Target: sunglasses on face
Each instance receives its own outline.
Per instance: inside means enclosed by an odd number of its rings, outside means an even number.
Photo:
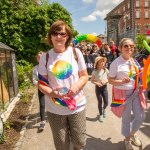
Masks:
[[[58,35],[62,37],[66,37],[67,35],[67,33],[65,32],[59,32],[55,31],[50,34],[53,36],[58,36]]]
[[[132,45],[125,45],[122,47],[127,48],[134,48],[136,46]]]

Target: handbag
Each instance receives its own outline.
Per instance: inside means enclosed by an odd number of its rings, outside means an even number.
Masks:
[[[139,92],[139,96],[141,107],[145,110],[147,107],[147,101],[145,97],[144,90],[143,88],[140,88]]]
[[[123,90],[117,89],[117,91],[118,93],[116,93],[116,95],[120,95],[121,94],[117,94],[119,93],[119,91],[122,92],[121,96],[122,95],[124,99],[124,103],[121,104],[117,106],[118,105],[115,106],[111,104],[111,110],[115,116],[119,117],[120,118],[121,118],[124,111],[126,105],[131,102],[135,99],[135,95],[137,95],[138,89],[134,90],[134,91],[130,97],[126,99],[124,98],[126,98],[125,93],[125,91]]]
[[[113,93],[112,97],[111,110],[115,116],[119,117],[120,119],[121,117],[123,112],[125,108],[126,107],[122,104],[124,104],[126,100],[125,98],[126,98],[125,90],[118,89],[113,86],[112,91],[112,95]]]
[[[122,115],[125,108],[125,105],[120,105],[122,106],[115,107],[111,107],[111,112],[112,110],[113,114],[119,118],[121,118]]]

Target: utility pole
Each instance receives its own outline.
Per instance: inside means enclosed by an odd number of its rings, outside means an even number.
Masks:
[[[136,37],[135,26],[135,14],[134,10],[135,0],[130,0],[130,12],[131,16],[130,19],[132,20],[130,20],[132,35],[133,33],[133,40],[136,41]]]

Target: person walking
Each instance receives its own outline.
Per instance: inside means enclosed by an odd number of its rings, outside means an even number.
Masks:
[[[45,116],[45,104],[44,95],[38,88],[38,95],[39,103],[40,109],[39,107],[40,112],[40,116],[41,122],[39,127],[39,131],[43,131],[45,126],[45,121],[46,123],[45,119],[46,121]],[[33,84],[38,87],[38,70],[39,64],[38,65],[35,66],[33,70],[33,77],[32,75],[33,79]],[[39,63],[41,55],[44,53],[41,51],[36,55],[36,61]]]
[[[103,49],[103,53],[102,56],[107,58],[106,68],[107,67],[109,70],[109,67],[112,61],[113,57],[113,56],[109,47],[108,43],[104,43]]]
[[[100,116],[99,119],[100,122],[103,122],[103,118],[107,117],[106,116],[106,109],[108,105],[108,93],[107,89],[108,77],[108,70],[105,65],[106,65],[107,59],[108,58],[104,57],[98,56],[100,57],[96,57],[94,66],[95,70],[92,72],[92,76],[91,81],[94,85],[95,83],[95,91],[98,102],[98,108]]]
[[[117,56],[117,46],[116,46],[114,41],[110,41],[110,47],[109,45],[111,52],[112,56],[112,60],[114,60]]]
[[[141,86],[139,81],[140,73],[140,66],[137,61],[132,58],[132,53],[133,55],[135,45],[132,39],[128,38],[124,38],[120,41],[119,48],[121,55],[112,62],[110,66],[109,73],[109,77],[108,79],[109,83],[113,85],[113,100],[111,105],[113,109],[111,110],[119,110],[119,108],[124,108],[120,111],[122,118],[122,134],[125,138],[125,144],[126,150],[133,150],[133,148],[131,144],[131,140],[136,146],[140,146],[143,144],[137,135],[137,132],[145,118],[145,114],[143,109],[140,103],[139,90],[141,90],[142,86]],[[133,112],[133,116],[132,118],[132,114]]]
[[[88,76],[84,59],[82,54],[80,50],[69,46],[72,39],[71,30],[65,22],[61,20],[58,20],[52,24],[48,33],[48,37],[49,43],[54,47],[41,57],[39,65],[39,89],[46,95],[45,99],[46,103],[46,107],[48,118],[49,123],[52,131],[54,142],[56,150],[69,150],[71,141],[75,150],[79,150],[83,149],[86,143],[86,121],[85,108],[86,100],[84,94],[82,90],[84,86],[88,80]]]

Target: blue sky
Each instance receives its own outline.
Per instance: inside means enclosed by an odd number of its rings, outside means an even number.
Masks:
[[[105,32],[106,26],[106,22],[104,21],[104,17],[105,19],[107,13],[109,12],[121,2],[124,0],[49,0],[50,3],[55,2],[56,2],[60,4],[65,8],[72,14],[71,16],[73,21],[73,25],[75,29],[76,30],[80,33],[78,34],[96,34],[94,35],[104,34]]]

